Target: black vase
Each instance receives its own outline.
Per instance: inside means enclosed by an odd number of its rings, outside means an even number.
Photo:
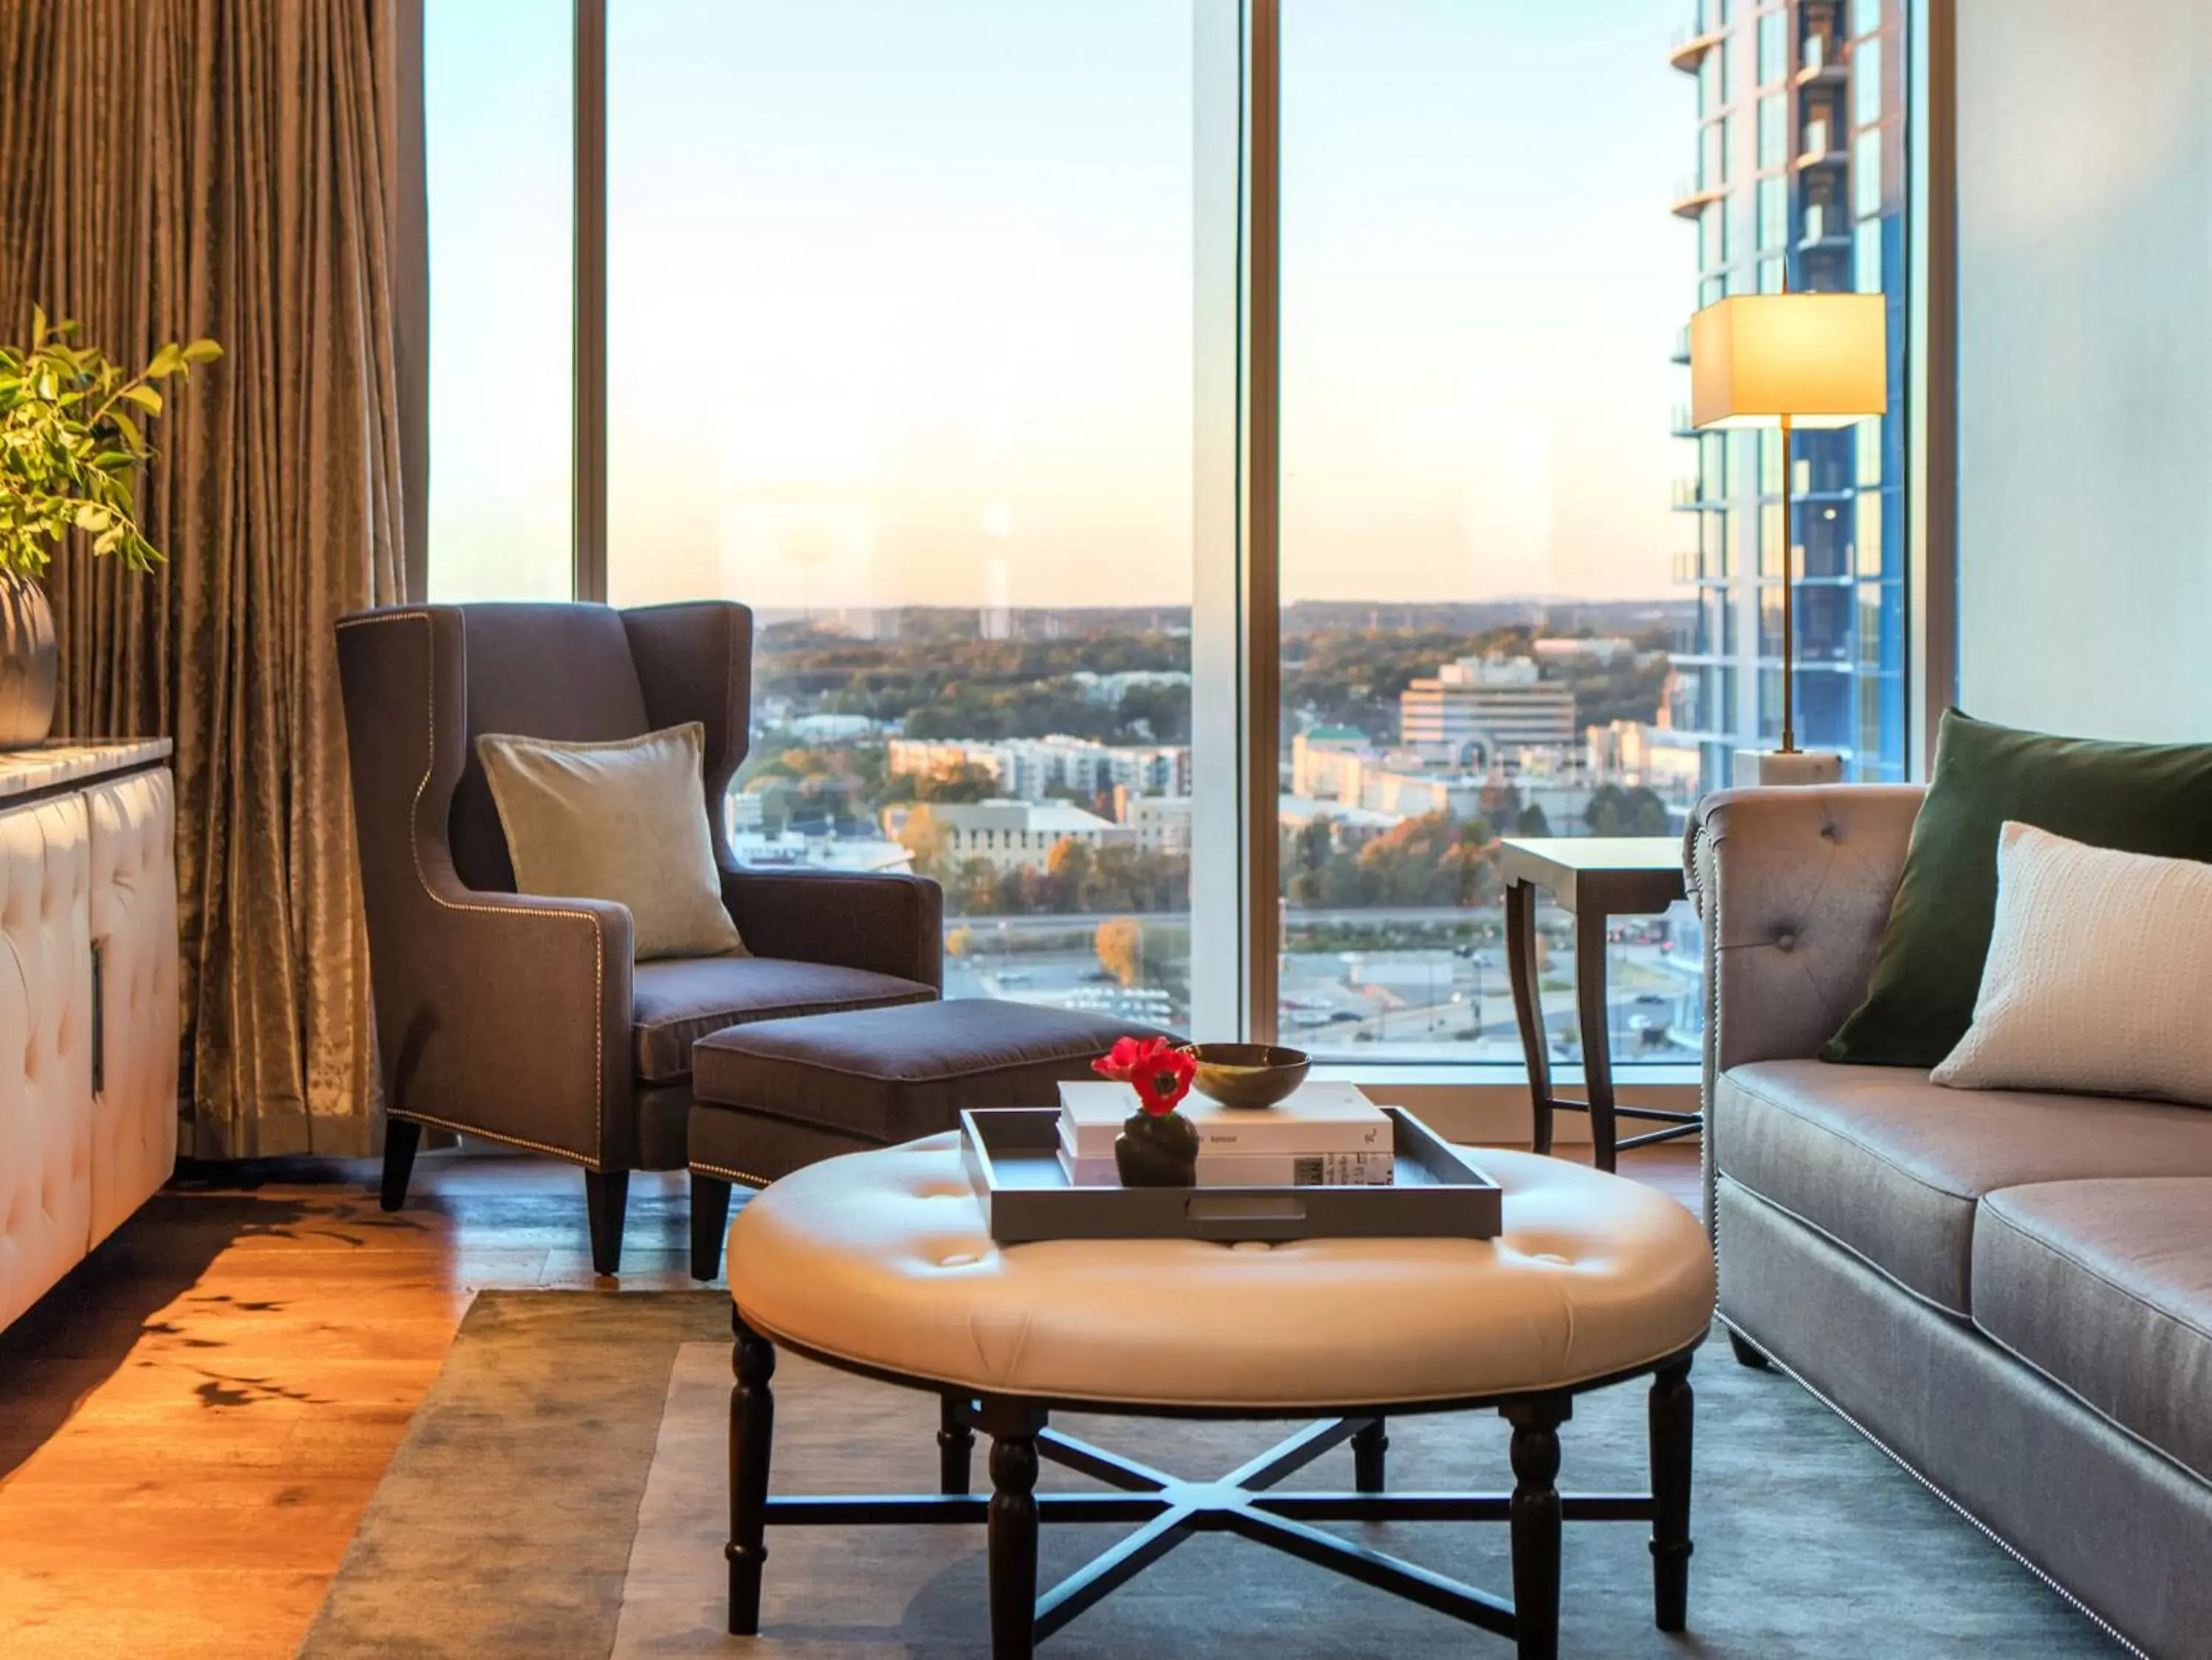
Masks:
[[[1200,1143],[1196,1129],[1187,1118],[1173,1112],[1156,1116],[1140,1111],[1127,1118],[1115,1145],[1117,1172],[1124,1187],[1194,1187]]]

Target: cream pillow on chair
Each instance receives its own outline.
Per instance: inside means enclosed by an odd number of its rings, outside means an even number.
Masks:
[[[633,914],[635,960],[742,952],[743,942],[723,903],[703,786],[703,725],[696,722],[629,739],[596,742],[568,742],[506,734],[480,734],[476,744],[500,817],[520,893],[617,901]]]
[[[2091,847],[2016,821],[2002,826],[1994,930],[1970,1029],[1930,1075],[1938,1084],[1970,1088],[2008,1087],[2142,1096],[2212,1106],[2212,864]]]

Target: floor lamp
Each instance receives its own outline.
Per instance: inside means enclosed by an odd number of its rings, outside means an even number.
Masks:
[[[1692,426],[1699,432],[1778,427],[1781,434],[1783,555],[1782,726],[1779,749],[1737,751],[1735,781],[1738,785],[1833,782],[1841,776],[1840,755],[1798,749],[1795,729],[1795,593],[1797,569],[1790,437],[1793,430],[1839,427],[1887,413],[1886,298],[1879,294],[1783,294],[1730,296],[1695,313],[1691,322]]]

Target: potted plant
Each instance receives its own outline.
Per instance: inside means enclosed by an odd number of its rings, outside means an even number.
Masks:
[[[161,415],[164,402],[155,384],[221,357],[221,348],[210,339],[162,345],[143,372],[131,376],[96,348],[70,344],[77,325],[66,320],[51,324],[43,310],[33,308],[29,342],[21,348],[0,343],[0,749],[41,742],[52,729],[57,683],[54,621],[41,579],[54,550],[73,528],[89,536],[94,554],[118,555],[133,570],[148,571],[164,556],[143,536],[135,507],[135,480],[139,467],[153,455],[138,421]]]

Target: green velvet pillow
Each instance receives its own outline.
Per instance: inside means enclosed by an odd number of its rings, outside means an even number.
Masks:
[[[1933,779],[1917,818],[1900,884],[1878,952],[1867,999],[1823,1049],[1823,1060],[1850,1063],[1932,1067],[1945,1058],[1970,1027],[1994,924],[2000,827],[2011,819],[2084,844],[2148,855],[2212,862],[2212,745],[2151,745],[2071,739],[2013,730],[1973,719],[1953,709],[1942,718]]]

